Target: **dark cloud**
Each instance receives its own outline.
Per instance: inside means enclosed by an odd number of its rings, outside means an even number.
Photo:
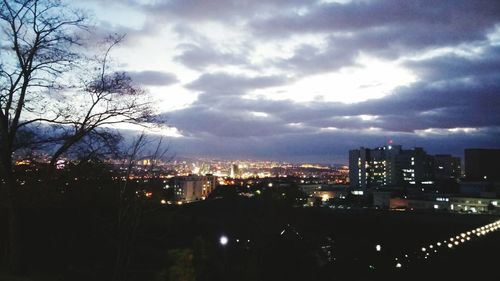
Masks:
[[[143,9],[152,14],[165,18],[165,15],[187,19],[194,21],[205,21],[210,20],[224,22],[228,21],[233,23],[237,20],[246,21],[250,16],[261,14],[276,13],[285,10],[292,10],[300,7],[307,6],[311,2],[300,0],[269,0],[265,1],[239,0],[219,0],[215,1],[197,0],[173,0],[169,1],[150,1],[150,3],[138,5]],[[135,1],[136,3],[141,1]]]
[[[383,1],[353,1],[345,4],[329,3],[311,5],[309,11],[302,14],[290,13],[252,21],[250,25],[256,36],[281,37],[290,37],[302,34],[322,34],[328,37],[328,47],[320,51],[312,49],[298,49],[293,59],[296,63],[292,65],[296,68],[303,67],[314,72],[328,70],[333,71],[343,66],[351,65],[359,51],[380,57],[393,58],[439,47],[461,44],[467,42],[479,42],[485,40],[487,33],[492,31],[500,22],[500,1],[411,1],[385,0]]]
[[[423,60],[411,60],[406,63],[406,65],[418,74],[422,79],[434,81],[443,81],[470,78],[474,79],[476,77],[483,79],[490,77],[499,77],[500,71],[499,67],[500,63],[500,46],[496,45],[497,46],[487,46],[479,53],[473,53],[468,56],[453,54],[447,54],[429,59]]]
[[[287,77],[279,76],[259,76],[255,77],[239,76],[220,72],[216,73],[203,74],[196,80],[187,85],[187,88],[207,93],[210,95],[215,95],[220,96],[225,95],[240,95],[248,90],[278,86],[290,81]]]
[[[498,110],[500,106],[500,82],[493,82],[479,81],[475,84],[456,84],[452,86],[440,87],[427,86],[423,83],[417,84],[411,87],[403,88],[386,97],[353,104],[329,103],[312,103],[308,106],[298,105],[285,112],[280,113],[279,117],[287,122],[304,122],[310,126],[317,127],[329,127],[359,129],[374,127],[389,131],[408,132],[430,128],[485,127],[492,126],[500,126],[500,114]],[[360,115],[378,116],[373,120],[363,120]]]
[[[339,48],[333,43],[325,48],[321,48],[310,45],[302,45],[296,49],[292,57],[280,60],[276,60],[273,62],[273,66],[289,71],[303,75],[310,75],[322,72],[331,72],[346,66],[350,66],[355,64],[355,60],[358,53],[357,48]]]
[[[279,135],[302,132],[307,132],[308,128],[298,128],[288,125],[271,115],[266,117],[254,115],[251,111],[239,111],[223,108],[216,108],[200,106],[195,106],[165,114],[165,117],[171,124],[177,128],[184,134],[197,137],[204,135],[233,138],[238,141],[243,138]]]
[[[176,56],[175,59],[190,68],[200,70],[210,66],[219,65],[243,65],[248,64],[245,54],[237,53],[226,52],[222,52],[211,47],[211,44],[207,42],[207,44],[202,46],[194,44],[183,44],[178,47],[183,51],[180,55]]]
[[[487,129],[478,134],[471,134],[460,132],[444,135],[429,135],[425,136],[407,133],[381,132],[366,132],[354,130],[341,130],[330,132],[288,134],[276,136],[254,137],[236,139],[231,137],[216,137],[212,135],[205,135],[198,137],[177,138],[172,140],[171,150],[178,155],[221,157],[231,159],[247,158],[252,159],[270,159],[294,161],[300,162],[311,161],[330,163],[348,163],[348,150],[360,147],[375,147],[385,144],[390,139],[406,148],[417,147],[423,147],[430,153],[448,153],[462,157],[464,148],[471,147],[498,147],[498,138],[500,138],[500,127],[495,128]]]
[[[172,124],[194,136],[199,132],[216,136],[241,138],[259,136],[278,136],[284,134],[292,134],[298,131],[309,132],[320,132],[325,128],[335,128],[343,130],[366,130],[375,127],[383,132],[402,133],[413,133],[419,130],[457,128],[487,128],[500,126],[500,81],[491,78],[497,69],[488,67],[473,81],[458,81],[452,80],[441,84],[442,77],[436,77],[436,81],[428,80],[395,90],[392,94],[385,97],[352,104],[347,104],[336,102],[319,102],[297,103],[289,101],[274,101],[250,100],[241,97],[249,90],[277,85],[284,82],[276,77],[266,77],[250,78],[242,76],[232,76],[222,73],[204,75],[190,85],[190,88],[203,92],[195,107],[172,113]],[[269,117],[254,120],[250,112],[266,112]],[[476,62],[466,64],[479,64],[485,59],[478,57]],[[289,124],[301,124],[293,127]],[[191,124],[189,120],[197,120]],[[442,60],[440,56],[435,60]]]
[[[392,30],[397,26],[399,30],[398,34],[404,37],[400,42],[420,42],[424,41],[430,44],[439,42],[454,43],[482,38],[486,29],[492,26],[499,21],[500,5],[497,1],[481,0],[477,1],[457,0],[445,0],[437,2],[432,0],[416,1],[383,0],[379,1],[354,1],[343,4],[337,3],[327,3],[312,5],[307,13],[300,15],[293,13],[272,17],[255,22],[253,26],[256,30],[279,36],[300,32],[312,33],[329,32],[353,32],[370,29],[377,31]]]
[[[261,76],[253,77],[233,75],[225,73],[214,73],[212,74],[204,74],[186,86],[187,88],[201,92],[197,101],[190,107],[164,114],[164,118],[183,133],[192,136],[200,136],[198,134],[240,138],[280,134],[295,132],[299,129],[292,127],[273,116],[279,109],[284,110],[289,101],[285,104],[278,102],[263,103],[257,100],[252,100],[241,98],[247,91],[281,85],[288,81],[282,76]],[[268,113],[268,116],[258,116],[253,113]]]
[[[127,73],[132,79],[136,83],[146,86],[165,86],[173,84],[179,81],[174,74],[158,71],[127,71]]]

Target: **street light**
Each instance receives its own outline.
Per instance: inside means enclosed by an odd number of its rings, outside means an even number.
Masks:
[[[223,235],[222,235],[219,240],[219,242],[222,246],[226,246],[228,242],[228,240],[227,236]]]

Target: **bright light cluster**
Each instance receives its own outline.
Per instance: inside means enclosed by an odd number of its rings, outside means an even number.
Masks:
[[[477,238],[486,235],[491,232],[496,231],[500,228],[500,220],[497,221],[484,226],[479,227],[475,229],[461,233],[457,235],[453,236],[446,240],[442,241],[422,247],[420,252],[421,256],[417,256],[416,258],[428,259],[434,254],[438,253],[438,249],[442,247],[446,247],[452,249],[457,247],[464,243],[472,240],[472,238]],[[406,253],[403,258],[395,258],[395,261],[399,261],[395,265],[396,268],[401,268],[403,265],[403,261],[408,264],[410,261],[410,257]]]

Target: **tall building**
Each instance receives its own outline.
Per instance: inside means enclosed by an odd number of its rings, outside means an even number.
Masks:
[[[403,150],[400,145],[389,145],[372,149],[362,147],[359,149],[349,151],[349,177],[351,182],[351,186],[356,187],[366,188],[388,186],[417,186],[434,184],[434,170],[433,172],[434,163],[433,158],[429,155],[421,148],[416,148],[409,150]]]
[[[211,175],[201,176],[196,176],[192,176],[176,177],[174,186],[175,190],[175,194],[176,200],[185,202],[189,202],[206,199],[210,193],[215,189],[216,185],[216,177]]]
[[[418,186],[433,185],[435,177],[434,168],[434,160],[433,156],[427,154],[423,148],[416,147],[409,150],[401,150],[400,154],[396,156],[396,174],[398,178],[396,182],[397,185],[410,186]]]
[[[434,156],[435,166],[435,173],[436,179],[459,179],[461,176],[461,160],[459,157],[455,157],[448,154],[440,154]]]
[[[393,146],[386,146],[373,149],[370,149],[362,147],[359,149],[349,151],[349,175],[351,186],[361,187],[384,186],[389,186],[396,182],[394,170],[395,170],[395,157],[401,150],[401,146],[397,145]]]
[[[235,163],[231,164],[230,177],[233,178],[240,178],[241,176],[241,172],[240,168],[238,164],[233,164]]]
[[[500,149],[480,149],[474,148],[472,149],[465,149],[465,162],[464,160],[465,168],[465,175],[466,179],[474,181],[484,180],[491,181],[500,181]]]

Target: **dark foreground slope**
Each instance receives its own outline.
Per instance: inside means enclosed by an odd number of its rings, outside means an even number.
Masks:
[[[145,206],[137,238],[132,243],[133,254],[128,271],[128,280],[435,280],[443,278],[447,280],[477,280],[485,278],[496,278],[498,263],[497,255],[500,251],[500,232],[496,231],[480,237],[473,236],[466,242],[449,248],[444,244],[438,247],[437,243],[500,219],[496,217],[483,215],[460,215],[441,213],[392,212],[369,210],[333,210],[325,208],[292,208],[280,203],[263,200],[235,199],[207,201],[179,206]],[[23,209],[23,252],[25,257],[23,271],[18,275],[29,280],[110,280],[114,260],[113,209],[53,208]],[[227,237],[227,244],[222,246],[219,239],[223,236]],[[3,280],[9,280],[14,277],[4,275]],[[380,251],[376,251],[376,245],[380,245]]]

